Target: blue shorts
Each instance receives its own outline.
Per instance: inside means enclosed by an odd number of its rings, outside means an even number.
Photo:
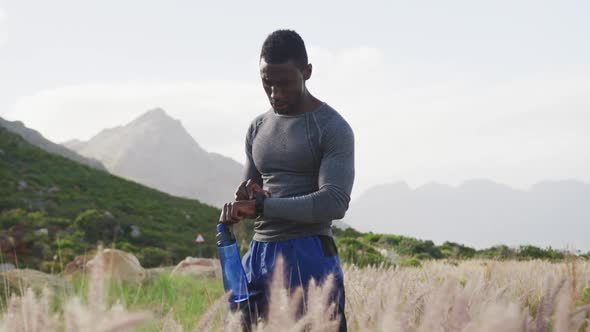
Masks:
[[[345,304],[345,296],[342,270],[333,237],[320,235],[303,237],[284,241],[266,242],[251,241],[250,248],[242,260],[248,281],[249,292],[254,294],[246,304],[241,304],[244,316],[245,324],[249,325],[259,318],[266,318],[269,295],[269,284],[271,279],[276,258],[281,254],[284,261],[286,286],[293,290],[300,285],[306,289],[312,277],[317,283],[322,283],[329,274],[333,274],[335,279],[335,285],[330,299],[337,304],[335,314],[341,317],[340,331],[346,331],[346,319],[344,314]]]

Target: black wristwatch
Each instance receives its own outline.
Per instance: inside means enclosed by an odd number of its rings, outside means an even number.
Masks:
[[[257,193],[255,199],[255,208],[256,216],[259,217],[263,216],[264,210],[264,201],[266,198],[265,194],[263,193]]]

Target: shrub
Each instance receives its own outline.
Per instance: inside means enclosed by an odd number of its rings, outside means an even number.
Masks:
[[[421,267],[422,264],[418,258],[414,257],[409,257],[411,258],[406,258],[402,260],[399,262],[400,266],[405,267]]]
[[[384,264],[389,266],[390,262],[372,247],[358,240],[350,238],[340,238],[336,240],[336,242],[338,248],[340,259],[344,262],[362,267],[369,265],[377,265]]]
[[[27,215],[26,211],[16,208],[18,209],[12,209],[5,211],[0,214],[0,227],[3,229],[7,229],[18,224],[26,219]]]
[[[452,242],[447,242],[442,243],[444,244],[438,247],[439,248],[444,257],[458,259],[472,258],[476,255],[476,250],[472,248],[459,244]]]
[[[104,212],[91,209],[92,210],[87,210],[82,213],[75,219],[74,223],[78,228],[84,232],[86,241],[92,244],[102,241],[105,243],[109,243],[123,235],[123,228],[119,221],[111,215]]]
[[[157,267],[163,265],[172,265],[172,258],[169,252],[155,247],[146,247],[140,250],[139,256],[142,266],[147,268],[152,267]]]

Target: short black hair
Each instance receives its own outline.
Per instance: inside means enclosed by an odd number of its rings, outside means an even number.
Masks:
[[[302,69],[304,67],[308,64],[308,58],[306,48],[303,39],[296,31],[283,29],[272,32],[265,40],[262,46],[260,57],[270,64],[280,64],[288,62],[289,60],[293,61],[296,66]]]

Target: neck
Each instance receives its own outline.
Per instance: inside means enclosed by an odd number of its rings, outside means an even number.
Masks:
[[[314,110],[322,104],[322,101],[321,101],[315,97],[306,89],[304,95],[303,99],[300,105],[297,110],[297,113],[301,113],[310,112]]]

